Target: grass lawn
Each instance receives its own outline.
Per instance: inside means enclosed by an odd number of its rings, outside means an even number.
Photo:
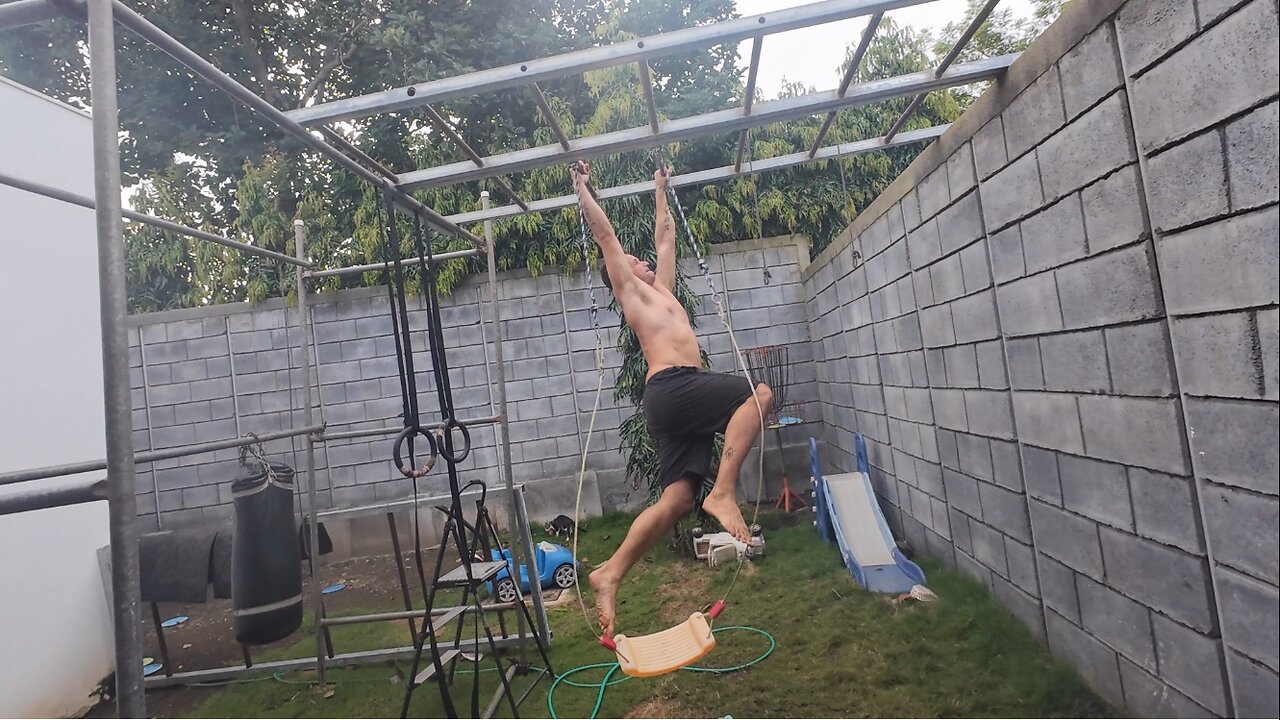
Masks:
[[[794,515],[762,513],[768,555],[746,566],[717,626],[744,625],[762,629],[775,638],[777,647],[765,661],[732,674],[682,672],[658,678],[628,680],[607,689],[600,712],[601,717],[926,717],[946,716],[1017,717],[1100,717],[1115,712],[1085,687],[1073,670],[1050,658],[1031,636],[980,584],[925,558],[922,563],[939,603],[900,603],[859,589],[843,566],[835,546],[820,544],[807,512]],[[331,686],[324,690],[309,683],[310,672],[226,685],[193,710],[191,717],[398,717],[404,689],[397,675],[409,672],[405,663],[330,671]],[[623,584],[618,627],[632,635],[653,632],[684,620],[689,613],[718,598],[731,580],[733,567],[712,571],[703,563],[677,557],[664,543],[638,564]],[[548,610],[554,636],[550,657],[560,674],[578,666],[611,661],[611,656],[596,644],[575,603]],[[336,627],[335,641],[341,652],[404,645],[407,634],[403,623]],[[623,537],[631,516],[612,515],[591,521],[581,539],[580,557],[591,565],[603,560]],[[764,635],[728,630],[701,665],[723,667],[745,662],[769,648]],[[559,717],[586,717],[595,703],[597,691],[560,684],[553,696]],[[415,691],[410,716],[442,717],[437,688],[430,683]],[[549,717],[546,694],[551,682],[544,678],[521,708],[523,717]],[[474,674],[458,675],[453,693],[459,712],[466,717]],[[303,630],[288,655],[304,656],[314,651],[313,638]],[[497,684],[496,672],[480,672],[482,709]],[[599,682],[603,669],[575,675],[574,680]],[[528,679],[516,678],[517,693],[528,686]],[[505,704],[498,715],[510,716]]]

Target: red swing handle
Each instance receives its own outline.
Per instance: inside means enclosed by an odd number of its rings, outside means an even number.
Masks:
[[[724,609],[726,604],[724,600],[722,599],[713,603],[707,614],[709,618],[715,619],[721,614]]]
[[[599,644],[609,650],[615,652],[617,651],[617,646],[613,639],[602,636],[597,639]]]

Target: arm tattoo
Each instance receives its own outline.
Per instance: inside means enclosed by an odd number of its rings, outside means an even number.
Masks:
[[[724,451],[724,458],[729,459],[733,458],[736,453],[735,448],[731,447],[726,447]]]

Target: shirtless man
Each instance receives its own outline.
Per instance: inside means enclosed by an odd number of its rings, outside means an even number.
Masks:
[[[614,636],[616,597],[622,579],[635,563],[692,510],[705,475],[709,472],[715,434],[724,432],[725,444],[714,486],[701,507],[718,520],[725,530],[744,543],[751,537],[736,499],[736,487],[742,463],[761,430],[761,414],[770,412],[772,389],[762,383],[755,386],[754,394],[741,376],[703,371],[699,346],[685,309],[672,292],[676,277],[675,228],[666,201],[667,173],[660,170],[654,173],[656,206],[655,227],[656,270],[623,249],[607,217],[588,189],[589,166],[581,162],[572,169],[574,184],[587,221],[603,256],[602,277],[621,307],[624,319],[636,334],[648,366],[643,404],[648,428],[657,442],[662,492],[659,500],[639,514],[615,554],[590,574],[599,620],[606,639]]]

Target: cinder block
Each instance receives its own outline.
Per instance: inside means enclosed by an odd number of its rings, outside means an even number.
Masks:
[[[979,482],[979,489],[984,521],[1010,536],[1027,543],[1032,542],[1031,531],[1026,498],[1023,494],[1010,491],[995,485]]]
[[[983,215],[978,199],[978,193],[970,193],[957,201],[938,216],[938,224],[942,253],[947,254],[965,246],[984,235]]]
[[[982,511],[977,481],[960,473],[944,467],[942,473],[947,499],[950,506],[967,514],[972,517],[981,519]]]
[[[1038,598],[1039,594],[1034,549],[1030,546],[1006,536],[1005,540],[1005,553],[1007,560],[1009,572],[1009,579],[1024,591]]]
[[[1121,674],[1125,692],[1125,707],[1142,717],[1159,718],[1198,718],[1209,717],[1212,713],[1166,683],[1151,675],[1123,657],[1119,657]]]
[[[918,195],[915,187],[913,187],[905,193],[900,203],[902,208],[903,217],[906,229],[910,231],[914,229],[920,225],[923,219],[921,216]]]
[[[975,345],[959,345],[942,349],[945,362],[945,369],[948,386],[961,388],[970,387],[977,387],[979,383],[979,376]]]
[[[1040,172],[1036,153],[1030,153],[1020,158],[986,180],[981,187],[983,218],[988,231],[999,230],[1040,206],[1044,199],[1040,179]]]
[[[1252,312],[1235,313],[1172,319],[1172,332],[1175,348],[1178,354],[1179,381],[1182,391],[1191,394],[1225,397],[1258,398],[1265,394],[1263,367],[1256,363],[1255,352],[1258,340],[1255,334],[1255,322]]]
[[[1014,410],[1020,440],[1035,445],[1083,455],[1085,445],[1080,426],[1080,416],[1075,396],[1064,394],[1029,392],[1012,392]]]
[[[1088,578],[1082,577],[1077,579],[1077,588],[1083,627],[1092,634],[1120,652],[1126,657],[1152,672],[1157,672],[1155,648],[1151,627],[1150,611],[1145,607]]]
[[[1084,223],[1079,194],[1073,194],[1048,207],[1020,223],[1026,271],[1032,273],[1058,266],[1085,256],[1087,249]]]
[[[1043,376],[1042,363],[1038,337],[1009,339],[1005,342],[1009,358],[1009,376],[1012,389],[1043,389],[1045,385]]]
[[[1280,413],[1275,403],[1186,398],[1185,405],[1197,475],[1219,482],[1273,495],[1280,494],[1280,451],[1275,440],[1280,432]]]
[[[969,524],[971,539],[973,544],[974,556],[980,563],[1002,576],[1007,576],[1008,572],[1003,536],[999,532],[976,520],[971,520]]]
[[[1214,629],[1215,623],[1207,564],[1204,560],[1165,546],[1102,526],[1099,530],[1108,583],[1125,594],[1205,633]]]
[[[1053,273],[1043,273],[1015,281],[996,289],[1001,324],[1005,332],[1011,335],[1024,335],[1051,332],[1063,329],[1063,311],[1060,305],[1059,290]]]
[[[1010,406],[1009,393],[1001,391],[967,390],[964,393],[969,429],[973,432],[996,438],[1013,439],[1015,436],[1012,411]]]
[[[1280,569],[1276,553],[1260,551],[1274,545],[1277,529],[1280,525],[1280,500],[1273,496],[1266,496],[1205,482],[1203,491],[1205,531],[1213,549],[1214,561],[1245,571],[1274,585],[1280,583]]]
[[[1141,245],[1088,259],[1056,270],[1058,292],[1060,293],[1063,319],[1067,328],[1088,327],[1158,317],[1162,312],[1162,304],[1154,273],[1155,263],[1148,246]]]
[[[1040,351],[1043,367],[1045,389],[1051,390],[1081,392],[1107,392],[1110,388],[1106,352],[1102,331],[1091,331],[1044,336],[1040,338]]]
[[[1007,153],[1001,117],[995,116],[976,132],[972,140],[975,164],[980,178],[985,179],[1003,167],[1007,164]]]
[[[1193,554],[1203,554],[1203,545],[1193,482],[1190,478],[1176,477],[1135,468],[1128,468],[1129,482],[1136,530],[1139,535],[1182,549]]]
[[[1049,555],[1078,571],[1099,579],[1103,577],[1103,557],[1098,537],[1097,523],[1033,500],[1029,504],[1036,549]]]
[[[1084,396],[1079,399],[1081,417],[1084,428],[1085,447],[1090,455],[1127,464],[1179,474],[1189,473],[1181,418],[1175,401],[1163,399],[1124,398],[1111,396]]]
[[[922,309],[919,314],[923,343],[925,347],[931,348],[954,344],[957,341],[952,316],[952,309],[950,305],[940,305]]]
[[[1104,331],[1108,364],[1110,371],[1113,392],[1126,395],[1169,395],[1174,392],[1172,362],[1168,349],[1169,345],[1163,321],[1109,328]]]
[[[1004,283],[1022,277],[1026,274],[1025,261],[1023,251],[1020,224],[1013,224],[989,237],[988,243],[990,247],[992,275],[997,283]]]
[[[976,356],[980,386],[989,389],[1006,389],[1008,385],[1007,371],[1005,365],[1003,344],[998,340],[979,343],[975,345]]]
[[[945,429],[938,429],[936,433],[937,437],[939,454],[941,463],[946,467],[958,470],[960,467],[956,433]]]
[[[1116,653],[1052,611],[1045,614],[1049,646],[1054,654],[1066,660],[1078,670],[1091,688],[1109,702],[1117,706],[1123,705],[1123,696]]]
[[[912,268],[921,269],[941,256],[941,239],[937,220],[931,220],[908,232],[907,242]]]
[[[1124,54],[1127,72],[1135,76],[1181,42],[1196,32],[1197,26],[1194,5],[1176,0],[1136,0],[1125,5],[1116,16],[1116,27]]]
[[[961,298],[951,303],[956,343],[968,343],[996,338],[999,334],[994,290],[987,290]]]
[[[952,254],[928,268],[929,274],[932,284],[932,296],[935,302],[944,302],[952,300],[963,295],[965,291],[964,282],[959,254]]]
[[[989,441],[985,438],[959,432],[956,436],[959,455],[959,466],[962,471],[970,476],[990,481],[993,477],[993,471],[989,445]]]
[[[1051,172],[1042,176],[1044,196],[1046,200],[1062,197],[1136,160],[1129,115],[1126,109],[1124,93],[1116,93],[1069,124],[1059,132],[1044,142],[1037,150],[1041,167],[1052,168]]]
[[[1076,585],[1075,574],[1072,570],[1042,553],[1037,553],[1036,558],[1042,599],[1047,607],[1075,622],[1080,622],[1080,612]]]
[[[1280,252],[1275,241],[1280,223],[1280,213],[1274,207],[1238,216],[1163,238],[1160,247],[1160,275],[1170,313],[1198,313],[1280,303]]]
[[[1074,118],[1113,90],[1123,85],[1123,80],[1115,34],[1111,23],[1104,23],[1088,35],[1062,57],[1058,64],[1064,105],[1068,119]]]
[[[1259,342],[1263,363],[1263,382],[1265,390],[1264,395],[1267,399],[1274,400],[1280,397],[1280,310],[1272,309],[1257,312],[1257,319]]]
[[[1154,229],[1167,233],[1196,222],[1225,214],[1230,209],[1222,137],[1218,131],[1210,131],[1163,151],[1149,159],[1146,179],[1150,199],[1149,212]]]
[[[964,143],[946,161],[949,189],[953,198],[959,197],[976,186],[975,169],[970,143]]]
[[[1237,211],[1246,208],[1258,207],[1275,201],[1280,193],[1280,159],[1277,147],[1280,142],[1280,115],[1277,103],[1273,102],[1226,126],[1225,130],[1232,209]]]
[[[942,166],[936,169],[920,181],[916,189],[918,193],[921,217],[927,219],[932,217],[949,204],[952,196],[949,189],[946,167]]]
[[[1020,156],[1063,125],[1065,121],[1061,86],[1056,65],[1052,65],[1009,103],[1008,107],[1001,113],[1007,149],[1011,157]]]
[[[931,390],[933,409],[938,426],[952,429],[965,430],[968,426],[965,413],[965,404],[962,390],[936,388]]]
[[[994,439],[990,441],[992,457],[994,480],[997,484],[1017,492],[1023,492],[1024,490],[1018,446],[1016,442],[1006,442]]]
[[[1274,93],[1280,78],[1280,71],[1271,61],[1280,51],[1277,40],[1277,18],[1275,5],[1264,0],[1255,0],[1178,50],[1166,60],[1133,81],[1132,105],[1135,120],[1142,128],[1143,152],[1158,148],[1237,113]],[[1132,74],[1136,69],[1127,66],[1126,70]],[[1120,41],[1125,44],[1123,30]]]
[[[958,256],[962,267],[964,292],[973,293],[991,286],[991,272],[987,254],[986,243],[980,239],[959,252]]]
[[[1266,584],[1242,574],[1220,568],[1215,570],[1217,574],[1220,608],[1223,621],[1222,636],[1230,647],[1272,667],[1280,663],[1280,638],[1277,633],[1276,610],[1280,597],[1275,586]]]
[[[1224,674],[1221,641],[1213,639],[1157,614],[1152,616],[1152,626],[1160,659],[1160,676],[1215,713],[1221,716],[1227,716],[1227,682]]]
[[[1145,202],[1139,183],[1137,164],[1122,169],[1107,177],[1081,190],[1080,195],[1089,252],[1095,254],[1145,239],[1149,236],[1144,210]]]
[[[1126,469],[1122,466],[1081,457],[1062,455],[1058,461],[1063,503],[1070,510],[1118,528],[1133,531],[1133,520]]]
[[[1280,676],[1273,670],[1252,661],[1234,652],[1227,651],[1227,664],[1234,690],[1234,707],[1238,717],[1280,717]]]

